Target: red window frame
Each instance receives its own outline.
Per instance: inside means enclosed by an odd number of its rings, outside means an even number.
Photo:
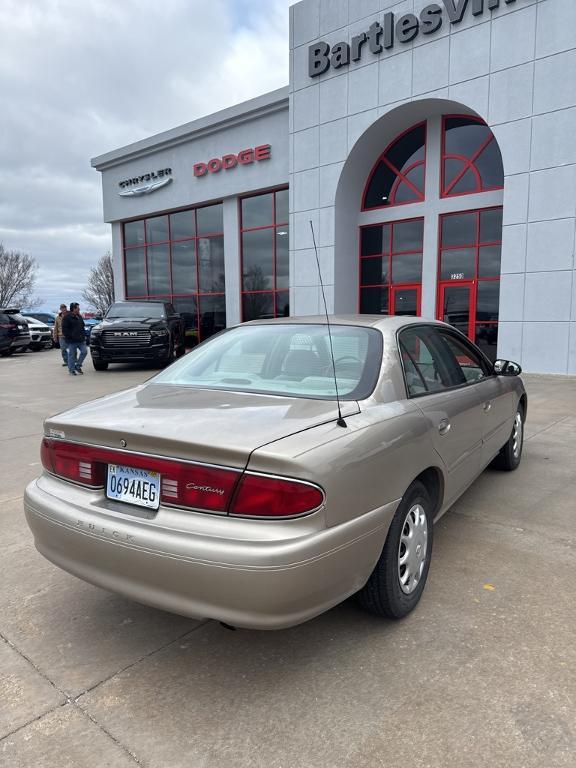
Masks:
[[[289,190],[289,186],[282,186],[260,191],[255,194],[247,194],[238,198],[239,233],[240,263],[240,306],[242,322],[245,322],[243,297],[249,295],[267,295],[272,297],[273,318],[284,316],[278,314],[278,294],[289,293],[289,288],[277,289],[277,245],[276,236],[278,228],[289,227],[289,221],[278,221],[276,197],[277,193]],[[274,234],[273,239],[273,288],[259,291],[244,291],[244,257],[243,234],[247,232],[260,231],[262,230],[272,230]],[[255,227],[243,227],[242,201],[263,196],[273,194],[273,216],[271,224]]]
[[[476,327],[489,325],[499,327],[499,321],[477,320],[478,287],[480,283],[496,282],[500,283],[500,275],[496,277],[479,277],[479,269],[480,249],[484,247],[497,246],[502,247],[502,233],[499,240],[482,242],[480,237],[481,215],[487,211],[504,210],[502,205],[463,211],[452,212],[440,215],[438,234],[438,253],[437,268],[438,272],[437,297],[437,320],[444,320],[444,304],[443,300],[445,288],[456,286],[469,287],[470,293],[468,328],[468,337],[472,342],[476,342]],[[441,276],[442,256],[443,251],[471,250],[475,249],[475,273],[473,279],[451,280],[443,280]],[[468,214],[476,214],[476,232],[475,241],[464,245],[452,246],[445,247],[442,242],[443,220],[451,216],[460,216]]]
[[[423,259],[423,243],[421,249],[417,250],[399,251],[394,251],[394,225],[402,224],[413,221],[420,221],[425,222],[425,216],[420,216],[407,219],[401,219],[389,222],[376,222],[372,224],[361,225],[359,229],[359,242],[358,246],[359,260],[359,280],[358,309],[360,314],[367,314],[362,309],[362,288],[388,288],[388,316],[392,316],[394,307],[394,293],[399,289],[408,290],[417,289],[417,316],[421,315],[421,291],[422,281],[414,283],[393,283],[393,257],[415,254],[421,254]],[[385,227],[390,225],[390,244],[387,251],[382,250],[381,254],[374,254],[366,256],[362,256],[362,230],[378,226]],[[388,273],[390,277],[388,284],[362,284],[362,260],[376,258],[381,258],[388,257]]]
[[[197,220],[197,211],[218,205],[222,205],[222,200],[206,205],[196,206],[180,210],[174,210],[122,222],[122,236],[124,295],[127,301],[148,300],[152,299],[168,301],[173,304],[175,299],[196,299],[196,325],[198,342],[202,341],[200,315],[201,300],[205,297],[225,296],[225,291],[213,292],[200,290],[200,278],[198,246],[198,240],[217,237],[224,237],[223,226],[221,231],[198,235]],[[194,242],[197,290],[195,292],[183,293],[174,292],[173,277],[172,243]],[[169,283],[170,291],[163,294],[149,292],[148,264],[148,248],[160,245],[167,245],[169,250]],[[146,293],[142,295],[129,295],[128,290],[126,256],[127,252],[143,248],[145,261],[145,279]],[[172,239],[172,231],[171,214],[193,212],[195,236]],[[148,242],[147,231],[147,220],[164,217],[168,216],[168,240]],[[144,243],[126,246],[125,229],[126,225],[142,221],[144,229]]]
[[[476,161],[492,142],[496,142],[495,136],[485,121],[478,117],[471,115],[452,114],[442,116],[442,137],[440,199],[459,197],[487,192],[500,190],[504,188],[503,184],[490,187],[483,187],[482,178],[475,164]],[[489,137],[471,157],[454,154],[446,154],[446,122],[451,119],[466,119],[488,128]],[[478,183],[478,189],[471,191],[455,193],[451,191],[469,170],[473,171]],[[446,189],[446,161],[450,159],[455,159],[463,162],[463,168]]]
[[[428,134],[428,121],[424,120],[411,126],[394,138],[375,162],[369,175],[363,191],[361,211],[371,211],[385,208],[388,209],[408,205],[418,204],[425,201],[426,172],[427,162]],[[397,143],[408,134],[414,130],[424,126],[424,158],[414,163],[403,173],[398,169],[388,160],[386,156],[393,147]],[[366,207],[366,197],[374,176],[381,162],[385,163],[389,169],[393,171],[396,175],[396,179],[392,187],[390,198],[390,202],[378,206]],[[403,181],[418,195],[418,199],[401,202],[394,202],[397,190]],[[419,166],[423,166],[424,170],[423,185],[424,190],[421,192],[406,178],[407,174]]]

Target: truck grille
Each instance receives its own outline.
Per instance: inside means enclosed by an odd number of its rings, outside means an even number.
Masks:
[[[103,332],[102,338],[104,346],[118,348],[134,346],[142,347],[148,345],[151,338],[151,334],[149,330],[129,330],[115,331],[109,330]]]

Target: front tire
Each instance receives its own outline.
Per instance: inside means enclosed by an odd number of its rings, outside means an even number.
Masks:
[[[360,603],[366,610],[376,615],[396,619],[403,618],[415,608],[421,597],[427,579],[432,551],[433,527],[433,517],[432,504],[429,494],[423,483],[415,481],[407,490],[394,516],[380,557],[368,581],[357,596]]]
[[[515,416],[514,423],[510,437],[497,456],[493,463],[495,467],[504,471],[513,471],[517,469],[520,464],[522,456],[524,436],[524,409],[519,405]]]
[[[108,364],[107,362],[95,361],[93,359],[93,366],[96,371],[106,371],[108,368]]]

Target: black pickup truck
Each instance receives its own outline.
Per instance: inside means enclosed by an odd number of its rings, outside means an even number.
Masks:
[[[183,318],[175,310],[171,303],[159,301],[126,301],[114,303],[109,309],[101,323],[93,327],[90,338],[90,349],[94,368],[98,371],[106,370],[110,362],[144,362],[165,365],[185,353],[185,327]]]

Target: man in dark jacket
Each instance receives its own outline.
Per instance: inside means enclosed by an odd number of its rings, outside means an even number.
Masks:
[[[80,314],[80,308],[79,304],[74,302],[70,304],[70,311],[62,318],[62,333],[65,339],[68,353],[68,367],[70,375],[83,374],[82,368],[82,364],[87,354],[87,351],[84,321]]]

